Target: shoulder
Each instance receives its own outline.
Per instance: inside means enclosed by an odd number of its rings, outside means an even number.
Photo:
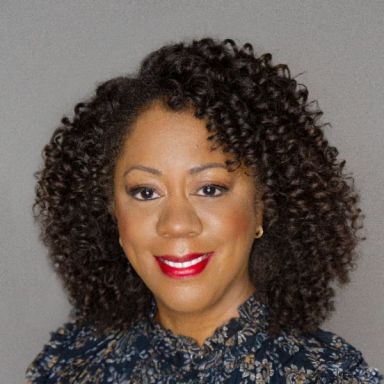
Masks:
[[[108,353],[112,348],[114,341],[114,335],[98,336],[94,327],[90,325],[85,325],[81,326],[75,322],[68,322],[50,334],[50,340],[27,368],[26,373],[26,378],[34,383],[39,383],[56,382],[68,377],[74,376],[76,371],[81,372],[86,372],[85,367],[92,367],[95,369],[102,364],[102,360],[106,357]],[[83,382],[88,382],[85,378]]]
[[[321,383],[381,383],[383,379],[377,369],[368,366],[361,352],[341,337],[331,332],[319,329],[312,333],[300,334],[294,332],[290,333],[285,332],[273,340],[274,349],[278,352],[280,360],[283,364],[282,369],[285,376],[291,376],[294,378],[304,376],[313,378],[314,382]]]

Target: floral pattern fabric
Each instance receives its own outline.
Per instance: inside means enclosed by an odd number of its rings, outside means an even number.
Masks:
[[[147,320],[135,323],[128,332],[112,332],[103,337],[96,337],[92,325],[80,327],[74,322],[68,322],[51,335],[51,339],[27,369],[26,378],[34,384],[48,383],[151,384],[208,384],[235,383],[278,384],[335,383],[339,384],[382,383],[383,376],[374,368],[369,367],[359,351],[340,337],[332,333],[319,329],[315,333],[305,334],[283,332],[277,337],[273,338],[267,333],[268,317],[268,308],[252,296],[239,307],[239,317],[230,320],[218,329],[201,347],[191,338],[184,336],[177,336],[153,320],[156,309],[155,304]]]

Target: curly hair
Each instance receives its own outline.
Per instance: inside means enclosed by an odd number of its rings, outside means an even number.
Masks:
[[[316,102],[309,102],[307,88],[292,78],[286,64],[273,65],[271,53],[255,56],[251,43],[238,46],[233,40],[215,41],[211,37],[162,47],[145,58],[137,74],[115,78],[99,85],[93,97],[75,106],[73,119],[64,118],[43,151],[44,165],[36,174],[37,182],[33,213],[41,228],[41,239],[48,248],[53,267],[62,280],[74,309],[73,315],[79,322],[92,321],[100,332],[109,328],[126,328],[145,313],[151,304],[151,293],[130,265],[119,243],[117,225],[111,209],[114,167],[124,140],[137,116],[154,102],[160,100],[173,111],[192,107],[196,117],[205,119],[212,145],[231,155],[235,164],[242,164],[254,171],[262,190],[264,236],[254,242],[249,261],[249,271],[259,299],[267,304],[270,310],[269,331],[274,335],[287,328],[303,332],[313,331],[334,309],[334,290],[330,284],[335,280],[344,285],[349,281],[349,273],[355,266],[357,241],[362,217],[352,178],[344,172],[345,161],[339,161],[337,148],[329,145],[323,133],[324,124],[320,122],[321,112]]]

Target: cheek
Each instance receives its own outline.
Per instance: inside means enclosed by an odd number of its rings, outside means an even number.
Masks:
[[[248,238],[249,237],[253,239],[256,228],[256,219],[254,206],[246,202],[242,203],[234,204],[228,207],[223,208],[218,212],[210,216],[211,226],[212,230],[216,232],[219,237],[223,238],[223,240],[230,239]]]
[[[148,237],[150,233],[150,227],[147,222],[144,216],[135,214],[135,210],[130,210],[126,207],[122,208],[117,205],[116,215],[118,226],[119,235],[121,239],[123,244],[123,248],[127,256],[131,257],[133,252],[132,251],[141,247],[141,245],[147,243]]]

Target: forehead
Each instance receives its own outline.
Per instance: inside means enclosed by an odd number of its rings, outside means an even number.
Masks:
[[[140,114],[131,128],[129,134],[125,140],[120,158],[128,162],[148,162],[154,165],[157,163],[165,165],[171,163],[175,168],[180,163],[198,163],[209,161],[224,162],[229,158],[220,149],[216,150],[212,150],[213,143],[208,140],[209,134],[206,127],[206,120],[196,118],[192,110],[173,111],[168,109],[158,102],[157,102]]]

